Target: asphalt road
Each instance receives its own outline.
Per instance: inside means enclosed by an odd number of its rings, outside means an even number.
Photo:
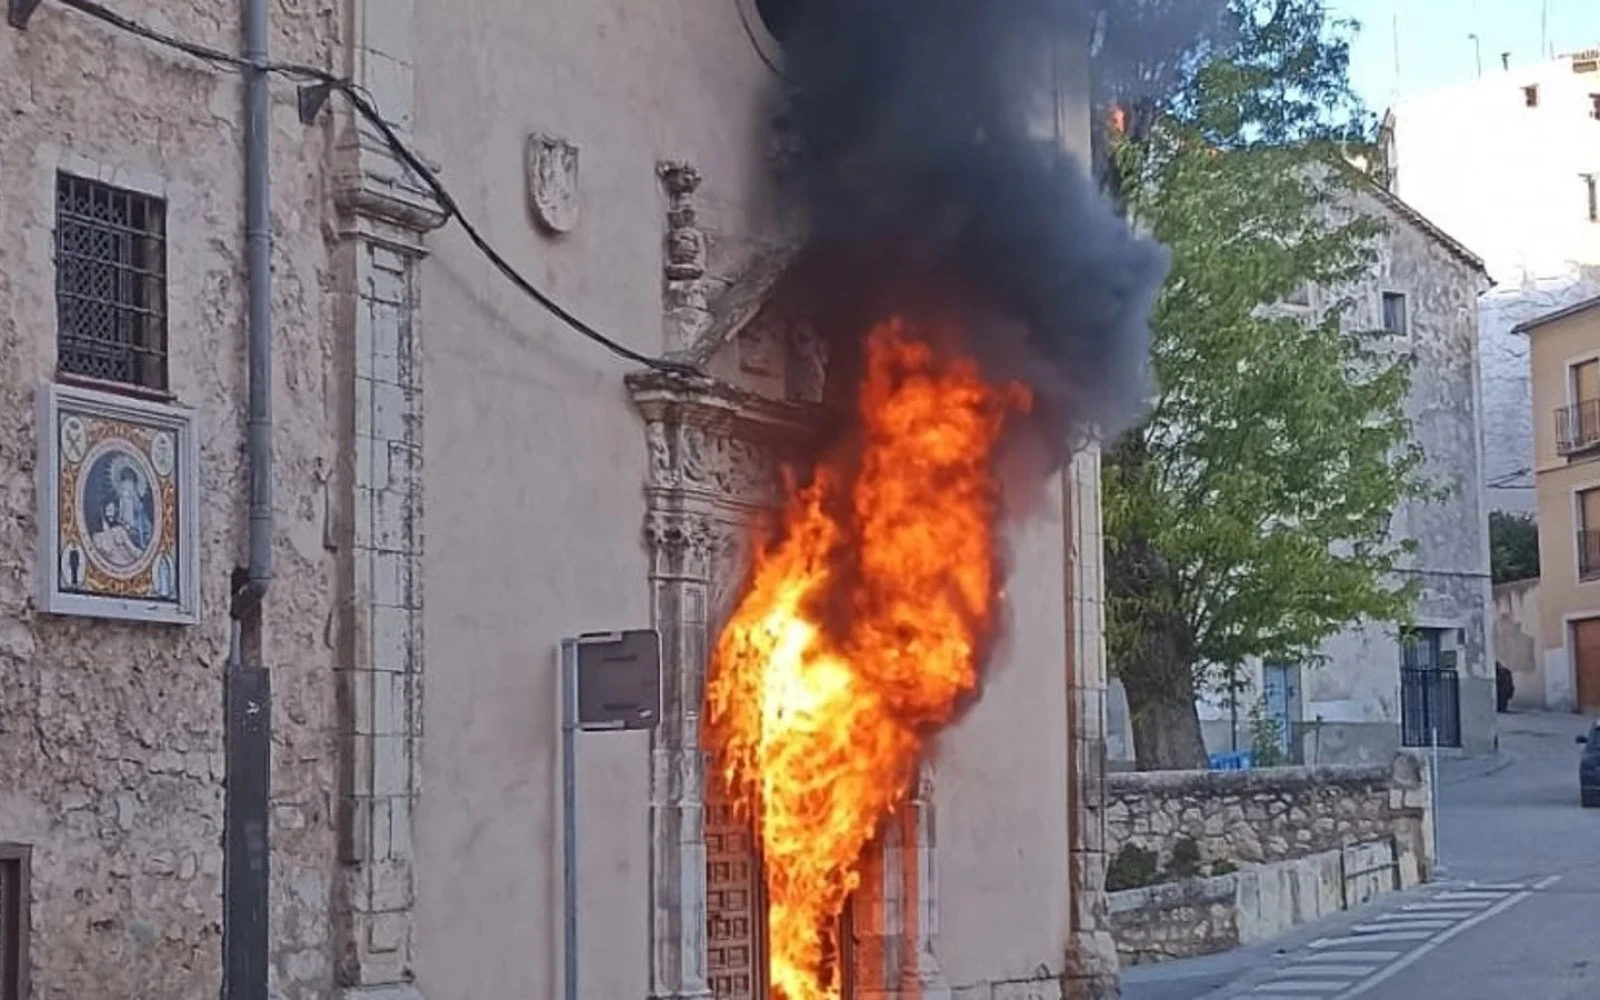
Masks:
[[[1318,923],[1270,945],[1205,958],[1129,970],[1124,977],[1124,1000],[1411,1000],[1437,997],[1452,1000],[1600,1000],[1600,810],[1579,809],[1576,784],[1578,749],[1574,737],[1588,729],[1578,716],[1514,714],[1501,716],[1501,755],[1497,762],[1444,761],[1439,842],[1444,866],[1438,882]]]

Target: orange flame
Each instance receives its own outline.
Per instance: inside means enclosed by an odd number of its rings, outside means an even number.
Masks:
[[[788,501],[781,538],[758,557],[750,586],[718,639],[708,686],[707,737],[730,800],[754,820],[767,878],[770,983],[785,1000],[837,1000],[841,988],[832,931],[860,877],[860,857],[881,823],[907,795],[924,744],[976,687],[981,643],[993,619],[998,598],[995,539],[1000,496],[992,459],[1007,415],[1031,403],[1023,386],[989,384],[969,357],[945,357],[900,319],[876,326],[867,340],[867,367],[858,398],[862,450],[857,464],[827,464]]]

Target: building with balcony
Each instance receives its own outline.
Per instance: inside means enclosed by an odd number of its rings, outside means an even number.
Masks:
[[[1531,513],[1535,508],[1526,342],[1512,332],[1519,324],[1600,293],[1600,48],[1493,70],[1473,79],[1399,100],[1386,113],[1379,142],[1389,188],[1482,258],[1495,285],[1479,299],[1485,440],[1484,474],[1494,509]]]
[[[1515,330],[1528,338],[1535,435],[1535,474],[1540,530],[1540,570],[1536,617],[1529,616],[1525,629],[1535,634],[1531,676],[1518,677],[1519,688],[1529,682],[1540,691],[1546,708],[1600,713],[1600,297],[1595,297],[1519,325]]]

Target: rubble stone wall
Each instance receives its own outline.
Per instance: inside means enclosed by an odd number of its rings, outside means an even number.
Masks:
[[[1123,891],[1111,896],[1111,920],[1122,965],[1129,966],[1223,951],[1239,945],[1235,877],[1228,875]]]
[[[1106,817],[1109,856],[1113,858],[1129,844],[1155,854],[1162,870],[1172,865],[1175,846],[1188,837],[1196,843],[1201,865],[1225,862],[1241,866],[1295,859],[1356,844],[1394,837],[1413,847],[1422,871],[1421,833],[1428,788],[1420,762],[1401,754],[1392,765],[1265,769],[1239,772],[1147,772],[1108,775]]]
[[[1112,861],[1132,847],[1153,859],[1155,884],[1110,893],[1111,925],[1123,965],[1212,953],[1269,939],[1325,915],[1429,879],[1433,856],[1431,794],[1423,761],[1402,753],[1388,766],[1293,768],[1240,772],[1158,772],[1109,775],[1107,782],[1107,848]],[[1190,877],[1177,879],[1174,871],[1188,868]]]
[[[33,1000],[216,1000],[221,979],[223,740],[223,666],[228,654],[230,574],[243,555],[249,471],[245,456],[245,250],[240,76],[107,26],[62,4],[43,4],[25,29],[0,29],[0,379],[0,842],[31,846],[30,951]],[[164,198],[170,390],[176,404],[195,409],[200,504],[199,622],[178,626],[42,614],[38,609],[37,400],[57,368],[55,217],[57,171]],[[271,84],[274,256],[276,582],[267,599],[259,656],[273,671],[271,954],[274,999],[328,997],[334,975],[327,913],[334,882],[333,660],[325,635],[336,580],[326,540],[326,476],[335,458],[327,366],[335,347],[323,189],[326,130],[298,123],[293,84]],[[272,5],[272,56],[279,60],[328,66],[337,44],[330,5],[292,0]],[[198,1],[156,4],[114,3],[118,11],[205,46],[238,51],[237,9]]]

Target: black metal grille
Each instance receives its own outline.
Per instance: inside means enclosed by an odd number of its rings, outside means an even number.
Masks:
[[[1455,748],[1461,746],[1459,699],[1459,679],[1456,670],[1403,667],[1401,673],[1402,742],[1405,747],[1425,747],[1434,746]]]
[[[168,386],[167,360],[165,203],[160,199],[61,173],[57,185],[56,244],[59,372],[164,392]]]

